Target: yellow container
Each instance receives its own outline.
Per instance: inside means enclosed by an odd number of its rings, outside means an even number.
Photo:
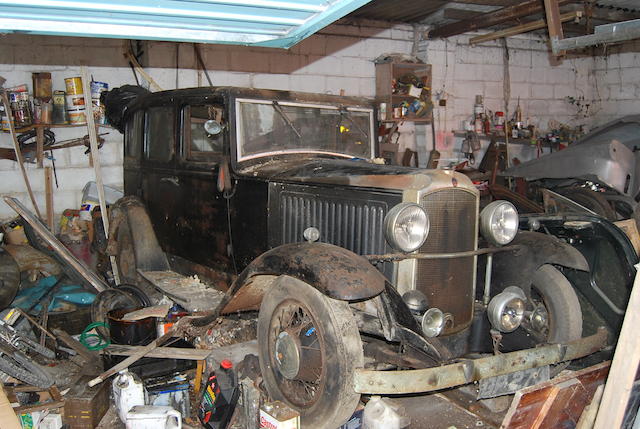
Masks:
[[[83,94],[83,88],[82,81],[81,77],[74,77],[65,79],[66,91],[66,95],[79,95]]]

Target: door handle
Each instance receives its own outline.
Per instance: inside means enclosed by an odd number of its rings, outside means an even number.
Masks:
[[[168,177],[162,177],[160,180],[160,182],[165,182],[170,183],[176,186],[179,186],[179,178],[175,176],[172,176]]]

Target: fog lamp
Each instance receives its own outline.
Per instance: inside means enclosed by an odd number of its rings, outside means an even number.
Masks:
[[[498,200],[491,203],[484,208],[480,215],[480,228],[482,236],[491,243],[498,246],[502,246],[508,244],[514,239],[518,229],[519,223],[519,218],[518,213],[514,205],[507,201]]]
[[[493,328],[504,333],[512,332],[518,328],[523,320],[525,307],[526,297],[522,289],[514,286],[505,288],[505,290],[491,299],[487,309],[487,315]]]
[[[422,320],[421,325],[423,332],[426,337],[431,338],[438,336],[443,330],[445,326],[446,320],[444,313],[440,309],[436,308],[431,308],[424,313]]]

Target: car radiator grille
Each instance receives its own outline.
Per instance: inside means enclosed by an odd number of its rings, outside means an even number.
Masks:
[[[304,242],[303,233],[307,227],[315,227],[321,232],[319,241],[340,246],[359,254],[385,253],[385,239],[383,233],[383,224],[387,209],[386,204],[381,202],[337,200],[329,197],[303,195],[295,193],[283,193],[280,200],[282,239],[282,243]]]
[[[475,256],[462,258],[427,260],[419,260],[417,264],[416,281],[416,288],[426,294],[430,306],[439,308],[453,316],[453,326],[446,329],[446,333],[452,333],[462,329],[470,323],[473,315]],[[453,188],[440,190],[426,194],[421,199],[420,203],[430,216],[430,230],[427,240],[420,250],[421,253],[439,253],[475,250],[477,233],[476,196],[468,191]]]

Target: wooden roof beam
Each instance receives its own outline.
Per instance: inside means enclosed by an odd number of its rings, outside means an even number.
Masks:
[[[544,4],[539,0],[530,0],[513,6],[505,7],[496,11],[485,13],[480,16],[441,26],[427,31],[425,36],[431,39],[438,38],[444,38],[500,24],[518,18],[544,12]],[[571,0],[558,0],[558,6],[572,2]]]

